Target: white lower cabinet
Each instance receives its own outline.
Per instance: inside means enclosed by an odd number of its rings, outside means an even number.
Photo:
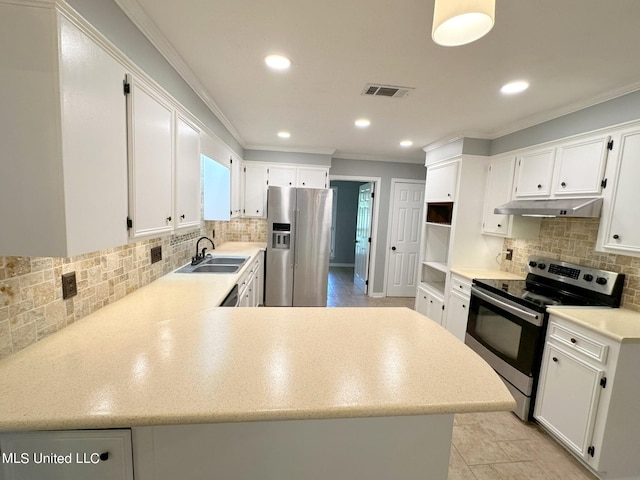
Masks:
[[[594,471],[602,479],[631,479],[640,478],[640,457],[637,452],[640,441],[640,416],[637,411],[640,382],[636,367],[640,362],[640,343],[619,343],[609,337],[586,328],[566,319],[551,315],[548,327],[534,414],[535,419],[570,451]],[[607,316],[607,310],[603,309],[603,316]]]
[[[452,274],[451,282],[451,286],[448,297],[445,320],[443,326],[460,340],[464,342],[466,332],[470,298],[470,291],[471,285],[467,280]]]
[[[419,286],[417,290],[415,310],[439,324],[442,324],[444,305],[444,299],[436,293],[426,289],[424,286]]]
[[[34,480],[38,479],[57,480],[133,480],[133,460],[131,430],[127,429],[118,430],[98,430],[4,433],[0,434],[0,480]]]
[[[264,253],[260,252],[256,258],[251,263],[248,269],[238,282],[238,294],[239,298],[238,303],[238,307],[256,307],[263,304],[263,286],[264,278],[263,274],[264,262]]]

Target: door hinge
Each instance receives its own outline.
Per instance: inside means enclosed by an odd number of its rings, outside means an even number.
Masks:
[[[606,188],[607,184],[607,178],[606,178],[602,180],[600,185],[602,189]]]
[[[612,140],[610,140],[607,145],[608,150],[612,150],[614,145],[614,141]]]
[[[232,157],[230,157],[230,164],[234,163],[233,162]]]
[[[368,237],[368,243],[371,243],[372,239],[371,237]]]
[[[128,216],[126,220],[127,230],[128,230],[132,229],[133,225],[132,219],[129,217]]]
[[[244,173],[246,173],[246,167],[244,167],[243,170]]]
[[[123,81],[123,91],[124,95],[126,95],[130,94],[130,84],[126,79],[124,80]]]
[[[371,198],[374,198],[375,194],[375,192],[372,192],[371,194]]]
[[[366,280],[365,283],[366,286],[368,286],[368,280]]]
[[[444,312],[445,309],[445,307],[443,304],[441,308]]]
[[[595,453],[595,448],[594,446],[590,446],[589,448],[588,446],[587,453],[592,457],[594,457]]]
[[[608,378],[604,377],[600,380],[600,385],[602,388],[606,388],[607,379]]]

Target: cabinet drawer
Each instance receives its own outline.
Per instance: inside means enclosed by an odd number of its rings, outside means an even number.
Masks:
[[[467,280],[462,277],[459,277],[454,275],[451,279],[451,292],[458,292],[468,297],[470,296],[471,292],[471,284]]]
[[[589,338],[566,327],[558,324],[552,321],[549,325],[549,338],[555,340],[564,346],[569,347],[572,351],[579,352],[586,356],[604,364],[607,358],[608,346],[592,338]]]

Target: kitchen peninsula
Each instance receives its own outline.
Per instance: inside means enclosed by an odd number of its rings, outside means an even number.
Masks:
[[[202,472],[216,472],[216,478],[415,478],[446,479],[454,413],[511,410],[515,401],[491,368],[446,330],[413,311],[403,308],[213,308],[209,299],[194,295],[194,282],[212,282],[211,276],[182,276],[172,273],[52,336],[0,362],[0,442],[17,432],[122,429],[130,436],[135,479],[202,478]],[[95,479],[91,469],[99,465],[81,467]]]

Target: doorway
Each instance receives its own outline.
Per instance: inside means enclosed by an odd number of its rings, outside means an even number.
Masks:
[[[330,176],[330,186],[334,191],[336,202],[336,214],[333,219],[334,225],[332,231],[332,247],[333,255],[330,261],[329,288],[330,295],[346,294],[352,296],[351,300],[356,301],[354,297],[361,297],[363,300],[372,295],[373,280],[375,272],[373,257],[375,251],[378,207],[372,196],[379,186],[381,179],[374,177]]]

